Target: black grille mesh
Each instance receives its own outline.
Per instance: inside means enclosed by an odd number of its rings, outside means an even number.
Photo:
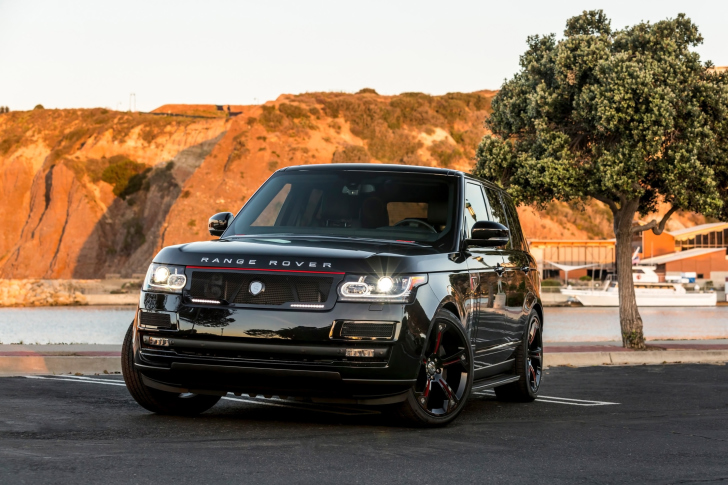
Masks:
[[[162,327],[171,327],[171,322],[170,315],[165,313],[157,313],[141,311],[140,316],[140,323],[145,326]]]
[[[341,333],[341,337],[360,338],[389,338],[393,337],[395,325],[394,323],[366,323],[344,322],[342,326]]]
[[[291,302],[316,303],[325,303],[328,298],[333,281],[332,277],[306,276],[297,276],[224,272],[202,272],[196,271],[192,273],[190,294],[192,298],[221,299],[234,303],[258,305],[279,305]],[[261,281],[264,286],[264,291],[254,296],[248,291],[252,281]]]

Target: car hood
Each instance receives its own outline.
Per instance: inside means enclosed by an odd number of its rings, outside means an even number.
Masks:
[[[241,269],[343,273],[394,274],[418,272],[446,271],[449,260],[448,255],[426,246],[372,242],[371,241],[333,238],[282,238],[229,239],[190,243],[163,248],[154,259],[154,263],[176,264],[188,266]]]

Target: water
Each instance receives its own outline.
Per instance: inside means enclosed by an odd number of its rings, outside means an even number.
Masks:
[[[90,344],[121,344],[126,331],[133,318],[135,309],[128,307],[54,307],[32,308],[0,308],[0,343],[49,344],[65,343]],[[728,339],[728,306],[710,308],[645,308],[641,310],[646,338],[650,340],[693,339]],[[550,307],[545,309],[544,338],[546,342],[600,342],[621,340],[617,308],[574,308]]]

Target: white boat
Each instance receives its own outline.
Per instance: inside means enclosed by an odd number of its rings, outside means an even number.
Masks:
[[[716,306],[718,295],[714,292],[704,292],[700,291],[688,292],[680,283],[659,283],[659,277],[654,271],[654,267],[643,266],[634,268],[639,272],[633,271],[633,277],[637,307],[685,307]],[[618,284],[609,275],[601,288],[587,289],[574,289],[570,286],[566,289],[562,289],[561,293],[580,302],[583,306],[606,307],[619,307]]]

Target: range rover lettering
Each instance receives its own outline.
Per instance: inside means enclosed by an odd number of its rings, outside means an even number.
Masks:
[[[226,393],[272,396],[316,402],[341,402],[382,407],[413,423],[430,426],[446,425],[459,415],[472,391],[493,388],[498,399],[534,401],[542,379],[542,310],[539,275],[520,228],[517,212],[508,195],[495,185],[455,170],[409,166],[340,164],[289,167],[276,171],[236,214],[218,213],[209,220],[209,232],[220,239],[165,247],[155,257],[144,280],[138,311],[125,339],[122,356],[123,375],[130,392],[139,404],[152,412],[191,415],[208,410]]]

